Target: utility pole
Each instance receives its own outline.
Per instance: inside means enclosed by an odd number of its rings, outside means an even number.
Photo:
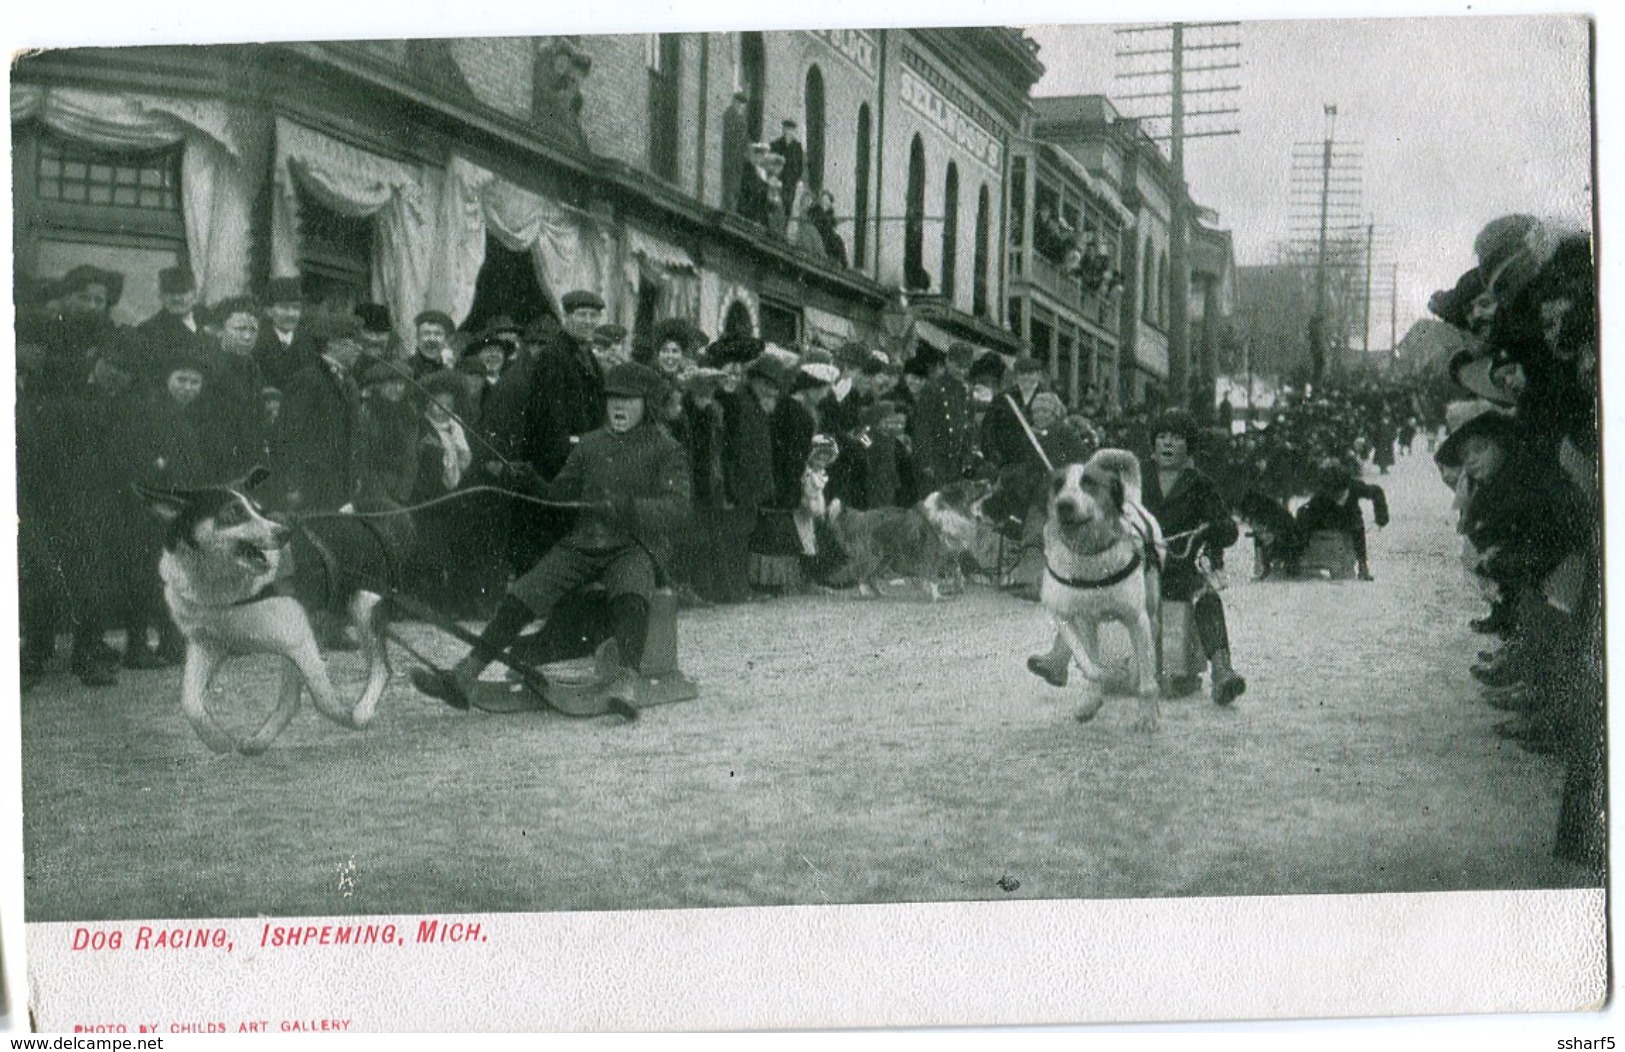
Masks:
[[[1390,352],[1389,356],[1391,365],[1397,361],[1397,277],[1398,265],[1396,261],[1391,267],[1390,302]]]
[[[1215,61],[1187,64],[1186,52],[1234,52],[1240,48],[1240,41],[1217,39],[1209,33],[1236,31],[1238,22],[1176,23],[1129,27],[1117,31],[1119,35],[1167,34],[1167,46],[1129,47],[1116,53],[1131,67],[1116,74],[1118,79],[1168,78],[1168,89],[1123,95],[1114,101],[1131,104],[1151,100],[1167,100],[1168,111],[1126,114],[1145,122],[1169,121],[1166,136],[1146,131],[1152,141],[1167,141],[1170,166],[1169,271],[1169,404],[1191,408],[1199,397],[1204,418],[1213,408],[1214,379],[1210,362],[1204,364],[1198,385],[1193,383],[1189,316],[1190,286],[1189,248],[1192,206],[1185,175],[1184,155],[1186,139],[1239,134],[1239,129],[1201,123],[1205,118],[1238,114],[1240,108],[1218,106],[1194,110],[1187,109],[1186,96],[1239,92],[1238,84],[1218,82],[1207,75],[1241,68],[1233,54],[1218,54]],[[1138,61],[1147,57],[1166,58],[1167,67],[1146,68]],[[1140,261],[1135,273],[1144,275],[1144,262]],[[1188,118],[1200,122],[1195,128],[1187,127]],[[1187,33],[1195,34],[1195,41],[1187,41]],[[1141,289],[1142,297],[1155,291]]]
[[[1326,131],[1323,141],[1321,169],[1322,174],[1319,213],[1319,227],[1314,308],[1309,327],[1311,362],[1311,382],[1318,386],[1322,382],[1326,367],[1326,352],[1328,340],[1326,304],[1327,282],[1327,238],[1334,132],[1337,109],[1335,104],[1325,105]]]
[[[1335,135],[1337,105],[1324,104],[1325,130],[1320,141],[1295,143],[1292,160],[1292,239],[1283,253],[1283,262],[1313,268],[1313,290],[1307,325],[1311,384],[1323,381],[1331,348],[1351,346],[1359,316],[1354,314],[1352,299],[1358,292],[1358,270],[1367,252],[1368,224],[1361,201],[1362,183],[1358,143],[1338,142]]]
[[[1375,234],[1375,225],[1374,221],[1367,225],[1367,233],[1365,263],[1365,284],[1362,350],[1363,355],[1369,356],[1370,348],[1371,309],[1372,293],[1372,271],[1373,249]]]

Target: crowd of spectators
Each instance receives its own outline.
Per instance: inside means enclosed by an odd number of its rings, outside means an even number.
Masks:
[[[1525,215],[1507,215],[1486,225],[1472,246],[1479,263],[1429,302],[1434,314],[1469,335],[1468,346],[1451,361],[1451,375],[1471,398],[1447,406],[1448,436],[1434,453],[1442,479],[1454,490],[1465,567],[1488,603],[1488,612],[1470,627],[1491,645],[1481,650],[1464,641],[1463,653],[1489,704],[1511,715],[1496,731],[1532,752],[1555,755],[1567,763],[1567,774],[1556,838],[1557,855],[1599,869],[1605,860],[1603,649],[1600,570],[1599,401],[1595,276],[1590,235]]]
[[[821,512],[835,498],[851,509],[910,506],[952,480],[979,475],[997,484],[983,512],[1004,539],[982,568],[1010,589],[1035,595],[1046,468],[1112,445],[1152,458],[1159,416],[1154,406],[1112,413],[1093,401],[1071,411],[1037,360],[917,343],[903,361],[858,342],[791,352],[737,328],[713,339],[681,319],[661,321],[635,346],[593,292],[566,294],[561,316],[519,325],[502,315],[471,333],[435,310],[414,318],[412,347],[399,347],[386,309],[366,303],[349,312],[308,308],[297,278],[271,281],[263,306],[239,297],[203,307],[184,267],[161,274],[161,311],[137,327],[115,326],[109,314],[124,290],[120,273],[82,265],[52,284],[19,292],[17,444],[22,665],[26,681],[42,674],[60,631],[72,637],[71,670],[89,685],[115,682],[118,669],[172,666],[183,656],[153,573],[162,537],[130,485],[181,488],[238,479],[259,463],[273,468],[263,502],[292,514],[369,506],[414,506],[420,541],[408,586],[447,614],[489,617],[507,585],[571,530],[570,513],[515,501],[480,487],[511,484],[514,463],[545,481],[556,477],[582,437],[606,425],[605,374],[624,361],[640,362],[659,376],[648,410],[686,455],[693,505],[659,571],[688,604],[738,603],[851,582]],[[1466,566],[1490,607],[1472,627],[1493,642],[1472,667],[1489,703],[1513,713],[1500,732],[1531,750],[1563,756],[1570,772],[1557,845],[1564,856],[1595,862],[1601,847],[1602,716],[1595,304],[1589,239],[1518,215],[1491,223],[1475,244],[1481,264],[1432,301],[1433,311],[1472,336],[1450,373],[1472,399],[1445,404],[1410,381],[1372,377],[1326,383],[1281,397],[1265,416],[1235,427],[1235,407],[1223,402],[1189,443],[1194,463],[1233,509],[1268,500],[1307,528],[1349,531],[1367,573],[1361,499],[1386,520],[1382,490],[1361,480],[1366,460],[1384,473],[1400,449],[1448,428],[1435,459],[1456,496]],[[104,641],[122,628],[122,652]]]

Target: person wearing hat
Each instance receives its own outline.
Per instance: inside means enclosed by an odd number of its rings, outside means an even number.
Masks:
[[[380,360],[392,357],[392,346],[394,335],[390,310],[386,305],[373,303],[360,303],[354,309],[354,313],[361,323],[363,357],[370,360]]]
[[[1313,494],[1307,502],[1296,511],[1295,520],[1302,536],[1321,531],[1343,532],[1348,535],[1356,556],[1359,580],[1373,581],[1369,566],[1365,522],[1358,502],[1365,500],[1372,502],[1375,521],[1380,529],[1389,523],[1389,511],[1384,490],[1380,486],[1363,482],[1346,464],[1329,457],[1317,467]]]
[[[481,334],[482,338],[494,341],[503,347],[510,358],[517,357],[523,349],[522,329],[508,314],[498,314],[489,321]]]
[[[1192,452],[1200,433],[1194,418],[1183,409],[1173,409],[1165,412],[1153,429],[1153,456],[1143,475],[1143,504],[1170,540],[1162,575],[1162,596],[1165,601],[1191,603],[1196,630],[1211,667],[1211,698],[1218,705],[1228,705],[1246,691],[1246,680],[1233,669],[1223,604],[1196,565],[1204,554],[1216,570],[1223,567],[1223,552],[1240,538],[1228,506],[1214,485],[1196,468]],[[1196,677],[1179,677],[1169,682],[1169,690],[1175,697],[1192,693],[1199,685]],[[1191,534],[1188,545],[1181,535]]]
[[[251,467],[262,464],[265,436],[260,424],[259,393],[265,382],[253,354],[260,328],[258,307],[248,297],[232,297],[214,304],[209,310],[217,336],[217,346],[210,348],[205,360],[210,373],[200,405],[205,448],[212,462],[212,477],[221,480],[242,477]]]
[[[805,150],[798,136],[797,121],[785,118],[781,123],[781,135],[770,143],[770,152],[784,159],[780,175],[780,197],[785,216],[794,215],[793,205],[795,201],[797,189],[805,171]]]
[[[266,291],[266,308],[253,353],[264,381],[278,387],[283,385],[297,373],[320,362],[320,349],[310,324],[306,318],[301,278],[295,276],[274,278],[269,281]]]
[[[145,376],[136,378],[142,383],[158,381],[167,373],[167,361],[172,357],[201,356],[206,354],[209,340],[202,331],[196,312],[198,293],[195,277],[188,266],[172,266],[159,271],[160,310],[139,324],[135,330]]]
[[[302,370],[283,385],[283,405],[273,443],[275,476],[290,507],[304,511],[334,511],[353,500],[357,490],[356,457],[360,391],[354,374],[364,357],[362,321],[352,314],[338,314],[329,318],[318,336],[322,350],[320,364]]]
[[[628,334],[624,326],[614,323],[596,326],[592,336],[593,352],[600,364],[606,371],[616,365],[632,359],[625,342]]]
[[[754,223],[766,225],[771,215],[768,159],[771,154],[769,145],[764,142],[751,143],[745,162],[741,167],[737,210],[744,219]]]
[[[420,670],[412,680],[421,691],[464,709],[481,672],[505,653],[529,623],[547,619],[562,599],[591,582],[602,581],[608,593],[610,623],[622,666],[609,685],[610,695],[627,704],[636,702],[636,670],[641,662],[647,633],[649,600],[671,556],[673,533],[691,513],[691,476],[686,453],[674,439],[648,418],[647,407],[659,393],[660,377],[643,365],[629,362],[616,366],[605,379],[605,425],[585,435],[551,482],[527,465],[517,465],[506,480],[546,500],[578,502],[583,506],[568,534],[511,584],[499,608],[467,655],[447,675]]]
[[[533,353],[522,354],[505,368],[502,378],[486,399],[480,427],[506,459],[530,464],[544,480],[554,479],[581,438],[605,424],[604,370],[593,354],[593,335],[602,320],[605,304],[601,297],[587,289],[567,292],[560,301],[564,314],[561,328],[544,334],[548,341]],[[517,570],[535,562],[568,528],[567,517],[528,505],[515,509],[510,537],[510,563]]]
[[[428,375],[453,366],[456,358],[449,346],[450,337],[456,330],[455,324],[447,313],[436,310],[424,310],[414,318],[414,350],[410,363],[412,378],[419,380]]]
[[[157,389],[136,387],[105,402],[103,419],[106,435],[103,455],[128,492],[134,483],[160,489],[178,489],[223,482],[218,425],[210,400],[217,370],[200,356],[183,352],[168,355]],[[169,667],[183,660],[185,645],[166,612],[161,581],[152,571],[163,551],[164,527],[150,516],[138,515],[139,501],[126,498],[119,521],[107,523],[103,528],[116,536],[119,548],[116,580],[123,600],[120,604],[126,639],[121,663],[128,669],[145,670]]]
[[[944,368],[919,389],[912,419],[915,464],[920,487],[926,495],[964,477],[975,463],[975,422],[970,390],[967,381],[976,350],[967,344],[954,342],[947,353]]]
[[[984,455],[995,470],[1026,463],[1032,448],[1021,422],[1022,417],[1030,422],[1033,399],[1049,386],[1045,365],[1034,357],[1024,355],[1016,358],[1010,370],[1009,383],[995,399],[984,422],[981,446]]]
[[[407,397],[409,371],[406,363],[364,360],[359,373],[361,400],[358,416],[357,445],[358,497],[376,502],[407,504],[412,500],[418,465],[417,448],[422,419],[415,405]]]

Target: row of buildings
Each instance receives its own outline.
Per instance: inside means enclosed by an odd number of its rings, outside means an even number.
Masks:
[[[387,304],[403,341],[418,310],[440,308],[474,331],[495,314],[557,313],[559,297],[573,288],[596,289],[637,340],[660,317],[683,316],[711,335],[747,323],[761,338],[792,348],[859,342],[892,349],[954,341],[1046,359],[1061,391],[1073,404],[1129,405],[1170,396],[1170,224],[1179,194],[1159,145],[1102,97],[1032,98],[1043,69],[1036,44],[1017,30],[926,28],[262,44],[48,51],[17,60],[12,83],[15,264],[20,280],[52,278],[85,261],[117,268],[128,276],[118,316],[132,322],[157,309],[156,271],[188,261],[205,300],[262,289],[271,277],[302,274],[308,297],[337,307],[364,300]],[[807,238],[744,218],[729,199],[738,182],[740,129],[752,142],[774,139],[787,119],[796,123],[812,198],[827,190],[847,260],[809,249]],[[1195,219],[1191,226],[1190,372],[1208,377],[1235,297],[1229,234]]]

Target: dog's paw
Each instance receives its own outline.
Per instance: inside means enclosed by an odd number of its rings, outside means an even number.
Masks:
[[[1103,704],[1103,698],[1094,698],[1079,705],[1074,711],[1074,717],[1077,722],[1084,723],[1090,722],[1099,712]]]
[[[1058,668],[1048,663],[1043,655],[1033,655],[1028,658],[1026,664],[1029,671],[1043,679],[1050,685],[1057,688],[1063,688],[1067,685],[1069,677],[1068,666],[1063,664]]]
[[[270,741],[262,741],[251,738],[239,744],[236,751],[246,757],[257,757],[266,753],[270,745]]]

